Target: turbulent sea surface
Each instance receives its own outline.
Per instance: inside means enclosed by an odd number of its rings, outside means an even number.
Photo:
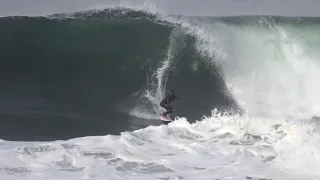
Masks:
[[[320,132],[318,126],[320,111],[320,18],[302,17],[245,16],[237,17],[207,17],[173,16],[131,8],[111,8],[66,14],[55,14],[44,17],[25,17],[17,16],[0,18],[0,139],[0,180],[23,179],[33,180],[42,179],[98,180],[113,179],[161,180],[264,179],[292,179],[311,180],[320,178]],[[171,117],[176,119],[167,125],[159,121],[159,116],[164,110],[158,105],[169,89],[174,89],[181,100],[173,103],[176,113]]]

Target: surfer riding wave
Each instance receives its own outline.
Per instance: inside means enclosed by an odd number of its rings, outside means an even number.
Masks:
[[[171,101],[172,103],[176,98],[180,100],[180,97],[176,96],[175,97],[175,93],[174,90],[172,90],[168,93],[170,94],[166,96],[165,99],[164,99],[160,102],[160,106],[166,109],[167,111],[162,114],[162,117],[167,118],[165,119],[169,119],[167,117],[167,115],[173,113],[174,111],[174,110],[171,105]]]

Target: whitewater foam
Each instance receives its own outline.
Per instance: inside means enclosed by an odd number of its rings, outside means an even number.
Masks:
[[[244,179],[248,177],[274,179],[310,179],[319,175],[317,169],[319,162],[318,156],[319,152],[313,145],[320,138],[315,135],[311,136],[305,132],[303,127],[279,119],[276,123],[267,119],[253,119],[242,116],[222,116],[214,112],[212,117],[190,125],[185,118],[180,118],[166,126],[150,127],[132,132],[124,132],[119,136],[106,135],[108,136],[78,138],[66,141],[40,142],[27,143],[2,141],[0,171],[1,177],[6,178],[13,176],[17,179],[77,179],[81,178],[88,179],[191,179]]]
[[[293,118],[309,118],[319,112],[319,103],[317,100],[319,88],[317,85],[319,82],[317,78],[320,68],[319,59],[316,59],[306,52],[305,48],[316,48],[304,46],[296,39],[286,30],[280,27],[276,34],[263,31],[255,31],[248,29],[236,32],[242,36],[236,35],[233,38],[240,40],[234,44],[228,44],[228,48],[233,47],[236,52],[229,60],[230,65],[235,59],[238,61],[236,69],[237,73],[232,74],[225,72],[234,86],[229,88],[233,90],[233,94],[242,106],[251,113],[255,115],[281,116],[279,117],[287,116]],[[243,47],[243,42],[247,43]]]

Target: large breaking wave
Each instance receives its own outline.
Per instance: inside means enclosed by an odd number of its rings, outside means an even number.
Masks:
[[[1,104],[1,139],[29,140],[62,139],[81,136],[88,137],[43,143],[32,142],[28,143],[2,141],[1,157],[5,160],[0,163],[2,177],[10,178],[13,173],[15,178],[48,179],[190,179],[260,179],[312,179],[319,176],[318,167],[320,162],[318,146],[320,141],[317,123],[320,105],[318,100],[320,67],[319,20],[315,18],[249,17],[174,17],[127,9],[109,9],[101,11],[82,12],[69,15],[55,15],[48,17],[8,17],[0,19],[1,33]],[[167,126],[149,127],[131,132],[132,128],[141,128],[141,124],[152,125],[161,111],[159,103],[168,89],[174,89],[183,100],[173,103],[179,117]],[[122,132],[120,136],[107,135]],[[89,135],[105,135],[94,137]]]
[[[152,110],[158,107],[166,87],[176,90],[183,99],[183,103],[175,104],[180,116],[196,119],[209,112],[216,106],[223,107],[231,106],[232,100],[226,95],[224,82],[214,64],[208,68],[205,59],[196,49],[197,39],[178,25],[157,20],[155,16],[135,11],[114,9],[96,12],[78,13],[69,18],[62,15],[54,15],[50,18],[10,17],[1,19],[2,34],[1,43],[2,57],[1,67],[3,91],[0,96],[7,101],[2,101],[3,108],[1,114],[8,122],[12,129],[14,124],[26,122],[27,129],[23,136],[29,135],[57,138],[91,135],[114,133],[118,133],[128,129],[131,110],[139,106],[150,116],[158,119],[160,112]],[[145,99],[137,102],[148,92],[157,100]],[[168,67],[164,67],[162,74],[155,75],[166,61],[170,63]],[[55,128],[51,128],[52,124],[61,131],[57,134]],[[15,130],[11,131],[3,134],[15,134]]]

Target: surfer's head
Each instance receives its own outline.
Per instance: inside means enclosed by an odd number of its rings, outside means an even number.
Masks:
[[[175,91],[174,90],[170,90],[169,94],[170,92],[170,95],[174,95]]]

